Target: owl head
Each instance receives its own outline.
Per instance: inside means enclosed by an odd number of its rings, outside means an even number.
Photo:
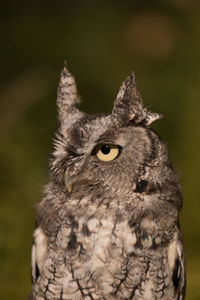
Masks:
[[[65,190],[67,198],[73,195],[94,193],[96,198],[97,195],[115,197],[132,193],[149,193],[164,189],[169,182],[174,180],[174,174],[172,177],[170,163],[166,148],[156,133],[150,129],[150,125],[161,116],[144,108],[141,97],[136,88],[135,77],[134,73],[131,73],[122,84],[117,95],[111,115],[89,115],[83,112],[78,109],[79,98],[74,78],[68,71],[65,66],[61,74],[57,97],[58,113],[58,117],[60,125],[55,141],[55,147],[50,164],[51,171],[50,172],[52,182]]]

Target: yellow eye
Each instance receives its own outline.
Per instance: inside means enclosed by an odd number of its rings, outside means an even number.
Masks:
[[[111,161],[115,159],[120,153],[120,147],[115,145],[106,144],[102,144],[98,146],[97,145],[96,155],[99,160],[104,161]]]

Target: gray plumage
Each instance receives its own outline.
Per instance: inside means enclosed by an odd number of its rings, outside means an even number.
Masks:
[[[34,242],[32,250],[32,292],[30,297],[35,300],[80,299],[183,299],[185,287],[185,271],[184,254],[179,224],[179,214],[182,203],[181,190],[167,153],[167,149],[155,132],[149,128],[150,124],[161,116],[144,108],[141,97],[137,91],[133,72],[123,83],[116,98],[113,110],[111,115],[101,116],[87,115],[77,109],[78,98],[75,80],[65,67],[61,75],[57,99],[60,127],[55,140],[55,148],[50,163],[50,179],[44,190],[44,197],[37,207],[37,224],[34,233]]]

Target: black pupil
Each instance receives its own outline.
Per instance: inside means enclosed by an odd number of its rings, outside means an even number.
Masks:
[[[107,154],[111,153],[110,152],[110,146],[108,145],[103,145],[101,148],[101,152],[106,155]]]

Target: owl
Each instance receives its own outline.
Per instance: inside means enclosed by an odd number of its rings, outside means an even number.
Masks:
[[[117,95],[111,115],[89,115],[80,111],[77,107],[79,98],[74,78],[65,67],[61,74],[57,99],[59,126],[54,143],[55,148],[50,161],[50,171],[49,182],[44,188],[43,200],[37,205],[36,214],[36,225],[33,236],[32,259],[32,291],[30,296],[31,300],[115,299],[180,299],[184,299],[185,283],[185,261],[179,221],[179,214],[182,204],[182,195],[178,180],[170,161],[166,147],[159,137],[150,127],[151,123],[162,117],[158,114],[154,113],[143,107],[142,99],[136,88],[135,76],[132,72],[122,84]]]

